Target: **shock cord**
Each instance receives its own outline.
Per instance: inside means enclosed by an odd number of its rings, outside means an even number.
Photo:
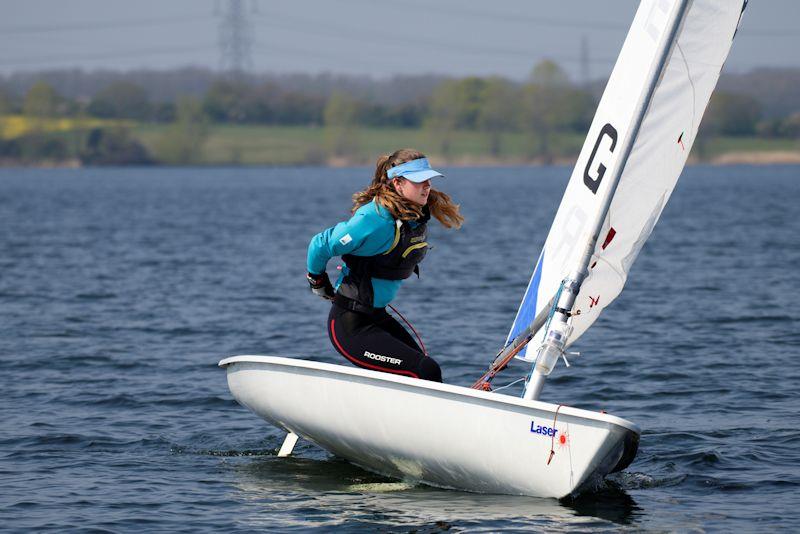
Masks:
[[[388,306],[393,312],[399,316],[402,320],[412,331],[418,340],[424,356],[428,357],[428,353],[424,344],[421,337],[410,322],[393,306],[390,303]]]

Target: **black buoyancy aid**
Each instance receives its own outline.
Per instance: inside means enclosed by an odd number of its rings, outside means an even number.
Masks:
[[[418,264],[423,260],[428,250],[427,235],[427,222],[430,218],[429,212],[425,208],[423,217],[415,221],[413,225],[407,221],[395,220],[395,235],[392,245],[386,252],[373,256],[359,256],[348,254],[341,256],[349,270],[338,289],[338,293],[347,298],[369,307],[373,306],[373,291],[371,279],[376,278],[387,280],[401,280],[409,278],[413,273],[419,274]]]

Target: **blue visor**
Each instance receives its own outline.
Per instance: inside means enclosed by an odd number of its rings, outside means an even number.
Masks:
[[[427,158],[421,158],[412,160],[391,168],[387,172],[387,177],[390,179],[400,176],[416,183],[421,183],[435,177],[443,177],[444,175],[432,169],[429,164]]]

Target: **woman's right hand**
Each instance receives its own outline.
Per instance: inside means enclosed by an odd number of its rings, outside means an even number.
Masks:
[[[334,291],[327,273],[325,272],[319,274],[308,273],[307,278],[312,293],[327,300],[332,300],[334,297]]]

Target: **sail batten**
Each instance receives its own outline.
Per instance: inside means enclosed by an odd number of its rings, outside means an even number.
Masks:
[[[696,135],[699,124],[728,53],[745,4],[744,0],[642,0],[600,103],[516,318],[510,330],[507,343],[523,332],[557,291],[562,281],[583,264],[589,268],[572,310],[572,344],[598,318],[602,310],[620,294],[632,265],[657,222],[683,168]],[[530,353],[521,352],[520,357],[531,357],[544,333],[540,332],[530,345]]]

